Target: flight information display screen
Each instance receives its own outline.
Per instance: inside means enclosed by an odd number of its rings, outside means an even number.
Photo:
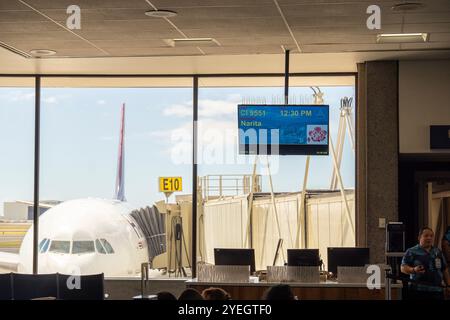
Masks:
[[[292,155],[328,155],[329,137],[329,105],[238,105],[239,154],[269,154]]]

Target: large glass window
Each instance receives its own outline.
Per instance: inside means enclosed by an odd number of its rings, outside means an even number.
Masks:
[[[34,151],[34,111],[35,101],[34,78],[11,77],[0,77],[0,252],[18,253],[24,236],[31,224],[29,214],[29,210],[33,211]],[[17,271],[14,267],[10,269],[0,267],[0,273],[5,272]]]
[[[119,248],[118,243],[125,251],[117,261],[114,255],[108,257],[114,267],[104,271],[107,277],[110,273],[127,275],[141,271],[141,263],[149,261],[153,247],[145,245],[149,240],[166,235],[166,226],[170,221],[153,220],[150,210],[156,203],[167,201],[176,206],[182,202],[189,209],[183,213],[184,236],[189,247],[192,179],[192,95],[192,78],[42,78],[41,132],[41,171],[40,198],[58,203],[67,202],[68,219],[60,218],[59,223],[62,229],[68,228],[67,233],[84,233],[86,219],[91,220],[89,236],[99,240],[90,242],[74,241],[72,251],[74,255],[97,251],[101,254],[112,254]],[[159,177],[182,177],[182,189],[167,195],[160,191]],[[46,220],[41,220],[40,229],[47,230]],[[97,262],[98,256],[93,259],[94,268]],[[133,219],[131,212],[139,213]],[[186,200],[178,200],[184,196]]]
[[[41,105],[40,214],[68,200],[82,200],[64,212],[80,216],[79,231],[76,219],[62,219],[61,228],[67,233],[82,231],[86,217],[95,215],[100,228],[112,231],[94,241],[75,241],[71,252],[80,254],[98,251],[101,255],[114,253],[113,244],[125,233],[130,241],[130,252],[138,251],[135,270],[140,270],[140,263],[152,258],[151,253],[165,251],[176,257],[170,230],[183,230],[183,267],[190,265],[192,186],[192,135],[193,129],[192,78],[42,78]],[[278,244],[282,243],[278,264],[286,262],[286,248],[319,248],[326,265],[326,247],[355,245],[355,132],[354,128],[355,92],[353,77],[290,77],[289,104],[329,104],[329,155],[313,156],[260,156],[239,154],[237,104],[275,105],[284,103],[284,79],[280,77],[200,77],[198,121],[194,124],[198,130],[198,230],[198,261],[214,262],[213,249],[217,247],[255,248],[257,270],[272,264]],[[0,192],[0,215],[13,220],[32,219],[33,205],[34,113],[34,79],[10,79],[10,84],[2,77],[0,85],[0,149],[4,155],[0,159]],[[71,242],[45,239],[39,245],[40,252],[70,253]],[[162,202],[170,202],[169,210],[180,213],[181,220],[174,217],[169,221],[160,221],[158,215],[146,220],[154,204],[163,209]],[[121,231],[108,225],[113,220],[105,219],[105,202],[117,208],[117,213],[126,214]],[[164,193],[160,191],[162,177],[182,178],[182,189]],[[0,250],[18,251],[21,238],[15,247],[1,239]],[[42,220],[41,230],[49,231],[46,220]],[[179,266],[159,266],[172,270]],[[146,223],[151,220],[155,222],[151,228]],[[90,215],[86,214],[88,206],[92,209]]]
[[[355,214],[354,206],[355,168],[354,143],[354,104],[347,106],[354,98],[354,77],[290,77],[289,104],[329,104],[329,134],[332,142],[329,146],[329,155],[317,155],[259,156],[239,154],[238,145],[238,121],[237,104],[276,105],[285,104],[283,78],[205,78],[200,80],[198,129],[199,194],[203,205],[199,214],[199,260],[214,263],[213,249],[218,247],[241,248],[251,247],[255,249],[257,268],[263,269],[272,264],[280,239],[282,244],[277,264],[282,265],[287,259],[286,248],[318,248],[326,265],[327,246],[355,246],[354,220]],[[255,196],[249,201],[247,197],[252,190]],[[301,190],[306,190],[304,198]]]

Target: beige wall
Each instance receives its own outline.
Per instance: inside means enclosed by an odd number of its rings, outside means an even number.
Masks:
[[[423,60],[421,61],[399,61],[399,127],[400,153],[428,153],[432,152],[429,148],[429,125],[450,125],[450,60]],[[440,152],[450,152],[449,150]]]

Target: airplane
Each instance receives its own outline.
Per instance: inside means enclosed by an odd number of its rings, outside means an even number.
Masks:
[[[126,202],[124,184],[124,140],[125,118],[125,103],[121,108],[121,121],[116,182],[114,199],[106,199],[90,198],[65,201],[53,207],[42,214],[39,220],[38,273],[57,273],[82,275],[104,273],[105,276],[133,276],[141,273],[141,264],[149,261],[150,252],[148,248],[150,243],[146,239],[159,241],[156,246],[152,243],[152,248],[158,247],[157,253],[165,252],[165,230],[158,230],[160,238],[144,233],[145,227],[139,225],[135,215],[141,213],[153,215],[158,219],[163,219],[155,207],[138,210]],[[33,273],[33,227],[30,227],[23,240],[18,254],[0,252],[0,266],[22,273]]]

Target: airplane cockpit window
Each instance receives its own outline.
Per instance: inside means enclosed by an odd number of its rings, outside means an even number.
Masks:
[[[98,238],[97,240],[96,238],[95,245],[98,253],[102,254],[106,254],[106,250],[105,249]]]
[[[72,254],[82,254],[91,253],[95,252],[94,241],[74,241],[73,244],[72,250]]]
[[[50,247],[49,252],[58,253],[69,254],[70,252],[70,241],[63,241],[53,240],[51,243]]]
[[[40,253],[44,253],[46,252],[48,248],[50,243],[50,239],[45,238],[40,242],[39,247],[39,251]]]
[[[114,251],[112,247],[109,242],[105,239],[100,239],[101,242],[107,253],[110,254],[114,253]]]

